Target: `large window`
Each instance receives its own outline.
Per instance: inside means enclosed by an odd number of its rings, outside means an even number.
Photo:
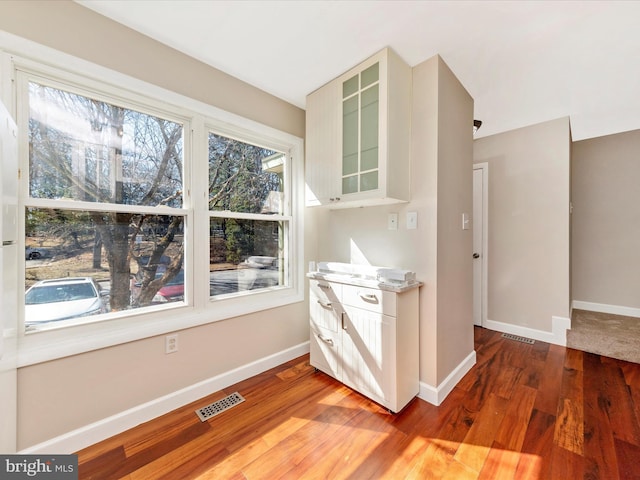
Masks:
[[[27,330],[88,316],[116,312],[184,299],[184,281],[177,287],[176,279],[184,278],[184,241],[186,212],[183,208],[183,123],[45,84],[28,81],[29,118],[28,123],[29,163],[28,196],[25,202],[25,286],[27,290],[25,305],[25,325]],[[90,280],[99,286],[97,299],[76,298],[66,295],[71,277]],[[30,293],[55,284],[61,298],[46,302],[32,303]]]
[[[23,365],[164,333],[302,301],[304,297],[302,258],[302,139],[155,86],[82,61],[82,75],[12,56],[9,63],[14,69],[20,164],[19,197],[19,236],[23,234],[25,254],[15,273],[19,285],[24,280],[24,295],[21,309]]]

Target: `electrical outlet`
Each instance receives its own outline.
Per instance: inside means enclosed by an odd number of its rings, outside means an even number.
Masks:
[[[396,213],[389,213],[388,216],[388,229],[391,230],[397,230],[398,228],[398,214]]]
[[[178,352],[178,336],[177,334],[173,334],[171,335],[167,335],[165,338],[165,352],[166,354]]]

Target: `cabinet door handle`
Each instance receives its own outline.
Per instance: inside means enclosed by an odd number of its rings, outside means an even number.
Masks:
[[[324,302],[318,299],[317,302],[319,304],[324,308],[332,308],[332,303],[330,302]]]
[[[344,318],[345,312],[341,312],[341,321],[342,329],[346,331],[347,329]]]
[[[321,334],[317,334],[317,336],[320,340],[329,345],[333,347],[334,343],[332,339],[323,337]]]

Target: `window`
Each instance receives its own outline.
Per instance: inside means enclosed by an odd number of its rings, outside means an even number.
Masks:
[[[283,286],[287,283],[289,233],[291,221],[289,202],[285,195],[285,177],[287,158],[286,154],[211,132],[208,141],[210,240],[209,248],[210,282],[210,294],[213,298],[234,293]]]
[[[91,78],[45,66],[33,61],[11,56],[15,71],[22,179],[19,186],[20,230],[24,236],[25,257],[15,274],[24,278],[25,296],[22,312],[26,334],[22,338],[23,365],[211,322],[303,300],[302,237],[302,140],[174,93],[79,60]]]
[[[29,118],[28,122],[29,164],[28,196],[25,207],[25,248],[44,248],[48,256],[35,260],[26,260],[25,287],[32,287],[36,282],[59,280],[65,277],[90,277],[101,285],[104,308],[91,310],[91,314],[102,314],[149,306],[162,288],[182,271],[184,255],[184,229],[186,213],[183,209],[183,124],[169,119],[34,81],[28,81]],[[27,329],[72,318],[64,301],[45,309],[26,309],[25,325]],[[182,301],[184,295],[171,298]]]

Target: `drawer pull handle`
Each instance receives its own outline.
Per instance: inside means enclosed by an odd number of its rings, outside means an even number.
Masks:
[[[318,286],[319,288],[326,289],[331,289],[331,286],[329,285],[319,283]]]
[[[317,334],[317,336],[320,340],[329,345],[333,347],[334,343],[332,339],[323,337],[321,334]]]
[[[324,302],[320,300],[317,300],[317,303],[321,305],[324,308],[332,308],[332,303],[330,302]]]
[[[377,299],[376,295],[374,294],[360,294],[361,298],[368,301],[376,301]]]

